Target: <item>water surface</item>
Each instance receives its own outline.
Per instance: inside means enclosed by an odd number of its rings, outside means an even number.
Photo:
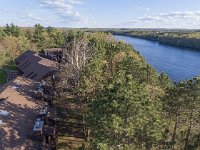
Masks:
[[[160,44],[158,42],[141,39],[128,37],[126,36],[116,36],[114,37],[118,40],[126,41],[125,42],[130,44],[133,45],[134,49],[138,51],[145,58],[147,62],[153,66],[159,73],[163,72],[167,73],[170,78],[174,81],[178,81],[188,79],[190,79],[195,76],[200,76],[200,51],[193,49],[182,48],[176,47]]]

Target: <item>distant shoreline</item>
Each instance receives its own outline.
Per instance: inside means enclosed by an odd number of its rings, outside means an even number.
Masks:
[[[163,42],[157,39],[153,39],[142,37],[129,35],[119,34],[112,34],[115,36],[125,36],[133,38],[141,39],[151,41],[158,42],[159,44],[171,46],[179,48],[191,49],[192,50],[200,51],[200,47],[198,48],[197,48],[190,46],[192,47],[187,46],[189,47],[186,46],[173,44],[165,42]],[[199,41],[200,43],[200,40]]]
[[[163,36],[164,37],[155,36],[141,35],[137,34],[123,33],[113,33],[113,35],[126,36],[134,38],[144,39],[147,40],[159,42],[161,44],[173,46],[177,47],[186,48],[194,49],[200,51],[200,39],[190,38],[171,37]]]

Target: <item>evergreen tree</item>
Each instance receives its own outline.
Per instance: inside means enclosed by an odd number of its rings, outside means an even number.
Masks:
[[[128,149],[126,150],[135,149],[149,149],[160,140],[162,139],[162,134],[163,124],[161,119],[157,111],[155,104],[151,101],[150,101],[146,92],[143,85],[138,85],[130,75],[127,75],[122,71],[118,72],[116,76],[111,78],[106,85],[106,86],[102,91],[98,93],[93,101],[90,105],[90,115],[88,116],[89,124],[92,130],[93,137],[91,140],[95,149]]]
[[[8,37],[9,36],[18,37],[20,34],[20,28],[12,23],[9,25],[8,23],[4,29],[4,31]]]
[[[44,27],[39,24],[36,24],[34,28],[33,38],[33,42],[36,44],[38,49],[40,49],[44,48],[45,40],[45,35],[44,35],[46,31]]]

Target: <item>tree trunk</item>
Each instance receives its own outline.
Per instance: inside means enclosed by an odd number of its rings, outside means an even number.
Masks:
[[[190,115],[190,122],[187,132],[185,141],[184,150],[188,150],[189,138],[191,130],[192,125],[192,121],[193,111],[193,109]]]
[[[76,65],[79,70],[79,57],[77,51],[76,53]]]
[[[83,57],[83,64],[85,68],[86,60],[86,53],[84,49],[83,54],[84,52]]]
[[[178,110],[177,110],[175,123],[172,136],[171,138],[171,142],[174,142],[176,139],[177,130],[178,126],[178,123],[179,119],[178,121],[179,115]],[[172,146],[172,150],[174,150],[174,143]]]

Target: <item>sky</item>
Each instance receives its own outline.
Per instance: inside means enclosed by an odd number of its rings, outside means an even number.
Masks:
[[[38,23],[42,24],[43,26],[64,27],[82,28],[86,27],[91,28],[171,28],[200,29],[200,0],[0,0],[0,26],[3,26],[8,23],[13,23],[19,26],[33,26]]]

